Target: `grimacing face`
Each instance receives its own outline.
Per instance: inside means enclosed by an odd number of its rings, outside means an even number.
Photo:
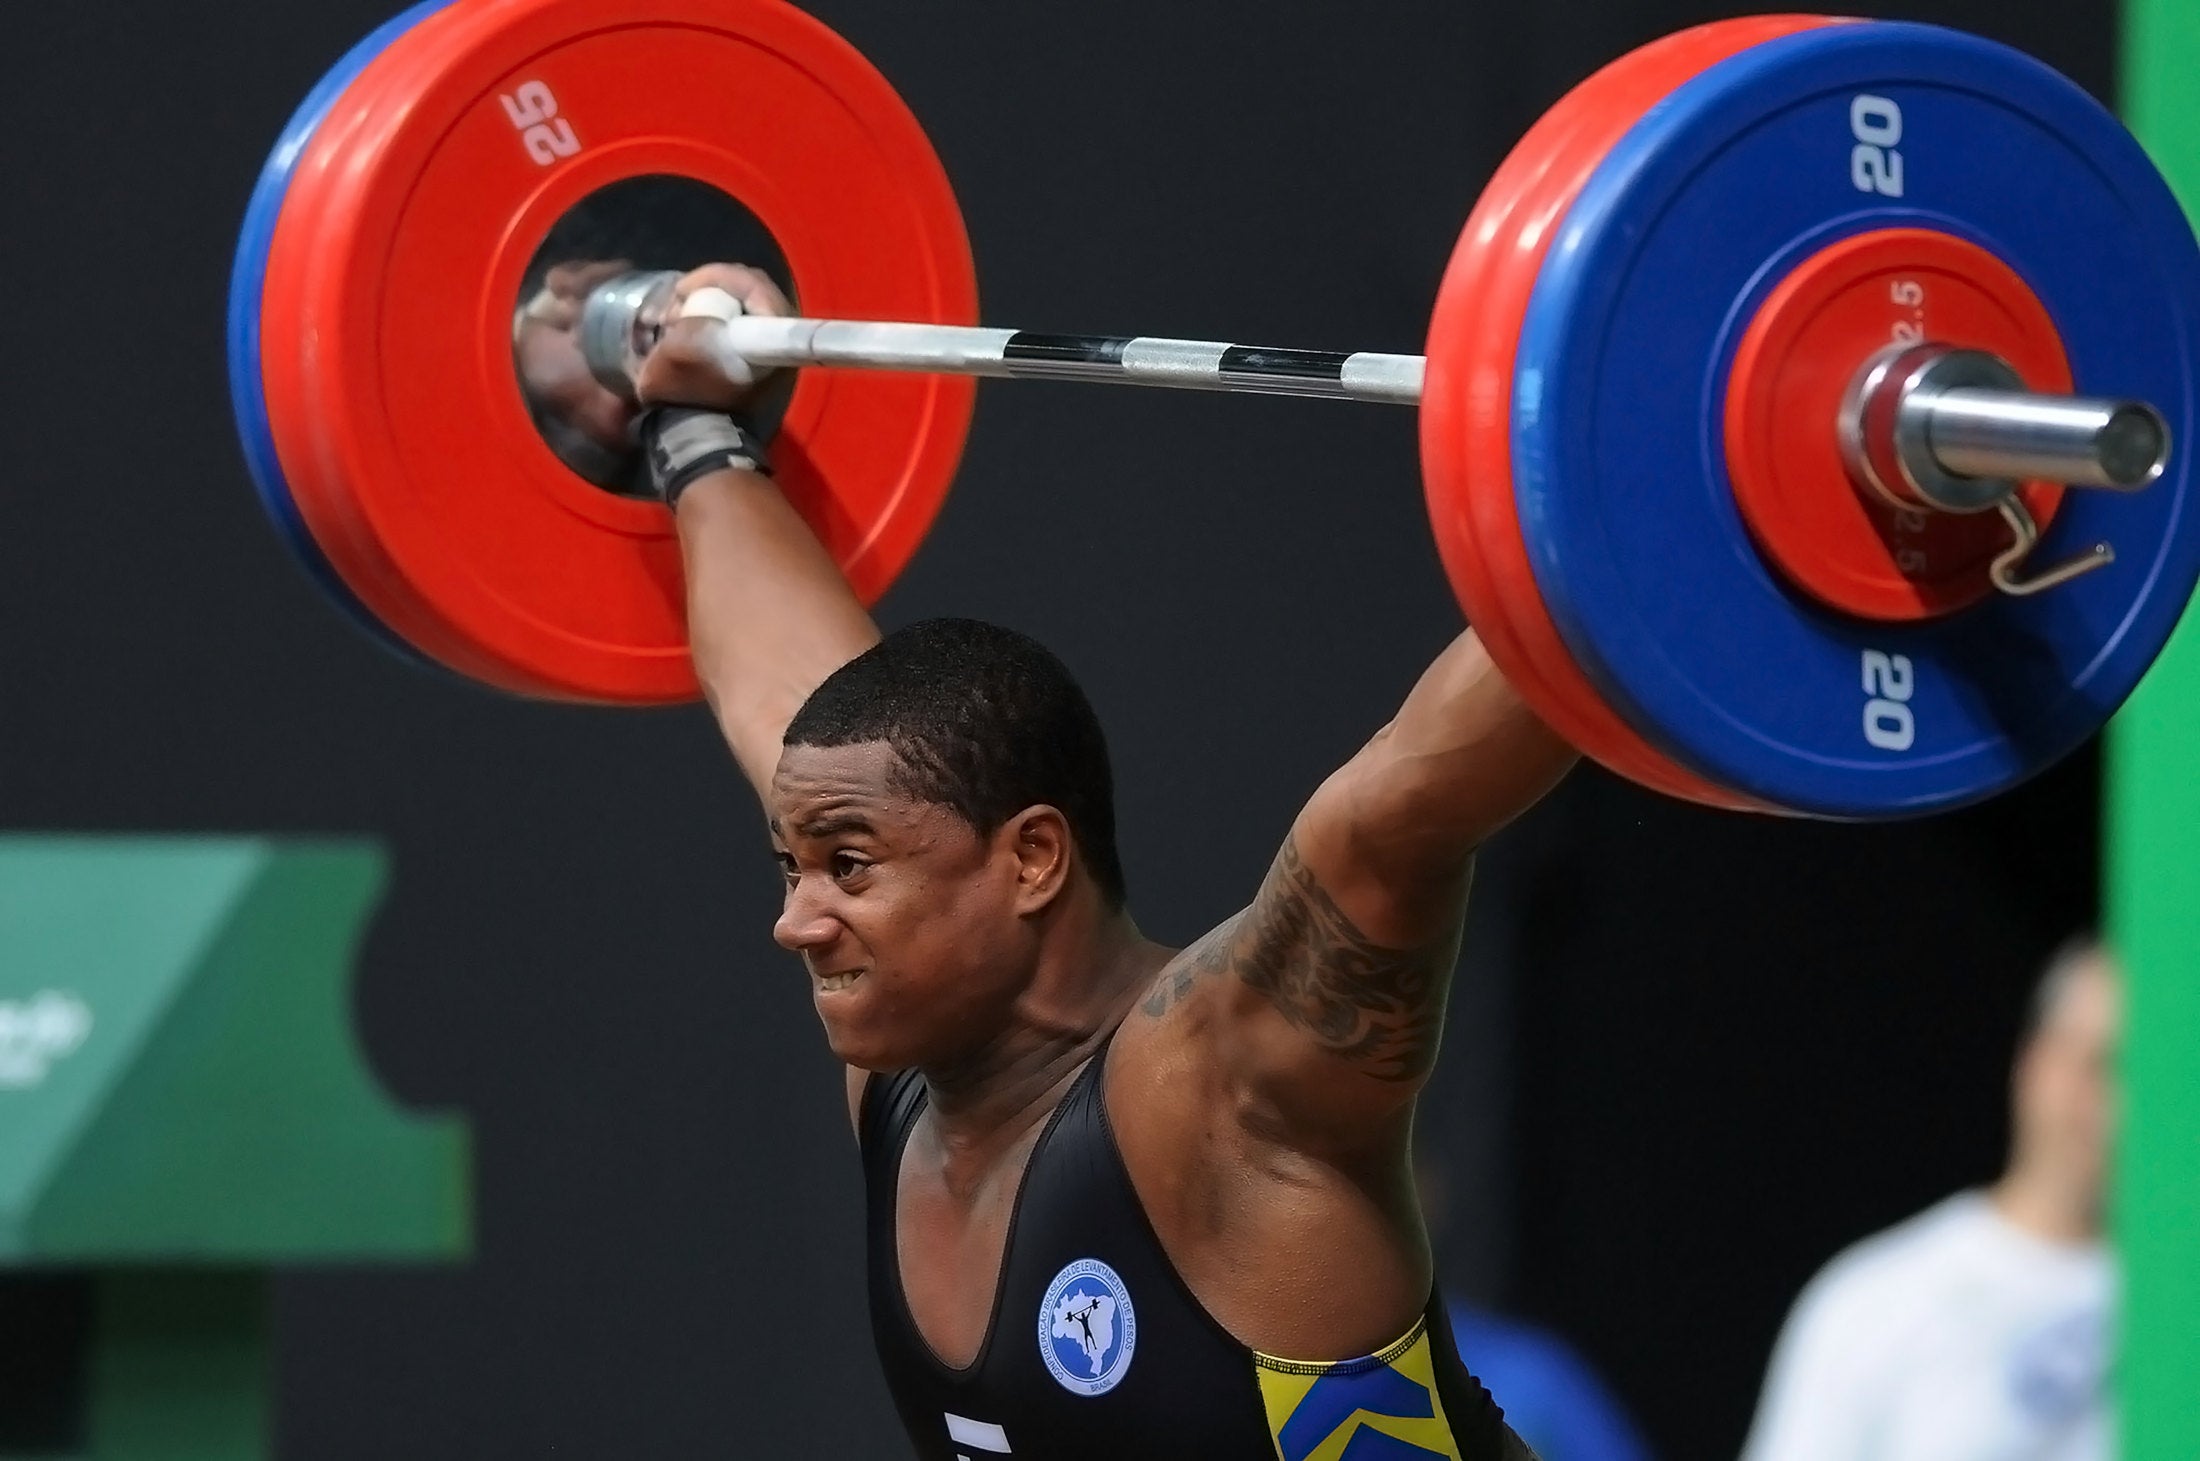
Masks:
[[[813,999],[836,1057],[868,1070],[952,1066],[999,1032],[1031,977],[1039,951],[1027,856],[1019,854],[1019,817],[987,837],[949,807],[910,798],[892,785],[900,758],[885,741],[837,747],[789,746],[782,754],[768,801],[772,835],[786,885],[784,908],[773,929],[776,941],[801,957],[810,977]]]

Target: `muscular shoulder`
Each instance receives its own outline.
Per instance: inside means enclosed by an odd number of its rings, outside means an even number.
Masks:
[[[1166,1021],[1180,1026],[1200,1021],[1202,1004],[1192,997],[1231,971],[1238,932],[1252,910],[1245,910],[1231,916],[1178,953],[1165,964],[1127,1020],[1126,1030],[1141,1024]]]
[[[1163,968],[1116,1036],[1106,1070],[1105,1106],[1126,1176],[1169,1262],[1209,1314],[1243,1344],[1272,1353],[1318,1355],[1363,1354],[1393,1339],[1427,1300],[1430,1278],[1406,1182],[1406,1120],[1341,1141],[1314,1140],[1258,1083],[1248,1083],[1226,1058],[1236,1022],[1224,993],[1243,977],[1224,956],[1245,935],[1232,919]],[[1336,1281],[1306,1292],[1293,1281],[1319,1266]]]
[[[1135,1167],[1141,1152],[1172,1153],[1171,1166],[1195,1166],[1200,1156],[1216,1157],[1215,1142],[1240,1135],[1238,1121],[1221,1119],[1236,1113],[1237,1102],[1216,1049],[1225,1015],[1220,994],[1230,972],[1233,942],[1243,913],[1229,919],[1175,955],[1158,972],[1115,1033],[1108,1055],[1105,1092],[1109,1117],[1127,1159]]]
[[[1212,1063],[1201,1058],[1200,1047],[1212,1035],[1213,1011],[1208,989],[1227,971],[1229,944],[1239,914],[1175,954],[1160,969],[1127,1014],[1111,1042],[1108,1060],[1108,1085],[1111,1109],[1127,1115],[1150,1092],[1165,1096],[1172,1088],[1180,1091],[1212,1074]]]

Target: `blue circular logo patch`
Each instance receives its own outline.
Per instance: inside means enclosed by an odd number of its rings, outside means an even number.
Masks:
[[[1091,1397],[1113,1389],[1127,1372],[1135,1349],[1136,1325],[1134,1308],[1126,1285],[1112,1268],[1097,1259],[1081,1259],[1063,1268],[1049,1285],[1038,1314],[1037,1335],[1041,1357],[1057,1382],[1074,1393]]]

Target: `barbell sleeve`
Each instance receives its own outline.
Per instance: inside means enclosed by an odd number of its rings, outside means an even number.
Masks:
[[[1924,438],[1935,460],[1946,470],[1970,478],[2030,479],[2125,491],[2140,490],[2157,479],[2167,463],[2169,427],[2158,411],[2142,402],[1972,388],[1944,390],[1917,403]]]
[[[1965,513],[1995,508],[2014,493],[2017,482],[2031,480],[2127,492],[2143,489],[2161,476],[2171,452],[2170,430],[2158,410],[2144,402],[2032,392],[2009,363],[1985,352],[1927,343],[1891,348],[1865,363],[1849,390],[1840,415],[1839,434],[1845,459],[1855,480],[1898,505]]]

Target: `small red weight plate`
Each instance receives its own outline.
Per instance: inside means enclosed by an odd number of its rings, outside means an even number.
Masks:
[[[1992,594],[1991,559],[2011,543],[2009,528],[1996,513],[1960,515],[1896,507],[1850,480],[1834,432],[1794,430],[1794,422],[1833,422],[1856,374],[1869,358],[1896,341],[1926,341],[1985,351],[2006,360],[2035,392],[2068,393],[2073,379],[2061,341],[2045,306],[2005,262],[1975,244],[1933,229],[1881,229],[1842,239],[1804,260],[1769,293],[1745,332],[1729,375],[1725,414],[1727,465],[1739,509],[1760,551],[1788,580],[1830,608],[1880,622],[1916,621],[1966,608]],[[2043,531],[2061,502],[2061,489],[2034,483],[2019,491]]]
[[[1638,119],[1681,84],[1724,59],[1776,37],[1836,22],[1823,17],[1790,15],[1727,20],[1676,33],[1629,54],[1582,82],[1531,128],[1498,170],[1466,225],[1441,287],[1430,331],[1421,420],[1423,471],[1439,550],[1456,593],[1493,658],[1540,716],[1581,750],[1608,768],[1656,791],[1726,809],[1775,810],[1713,784],[1670,761],[1608,707],[1577,666],[1545,608],[1529,561],[1515,502],[1510,457],[1515,349],[1538,272],[1573,200],[1604,156]]]
[[[265,317],[267,391],[283,464],[313,535],[360,599],[416,646],[459,671],[516,693],[607,703],[668,703],[692,698],[677,540],[662,508],[599,491],[563,467],[531,425],[512,369],[510,324],[525,267],[552,223],[594,191],[631,176],[676,174],[712,185],[745,205],[776,238],[807,314],[969,324],[977,312],[974,273],[964,226],[938,159],[904,104],[868,62],[824,26],[779,0],[463,0],[393,45],[354,85],[301,160],[270,259]],[[879,596],[910,559],[945,496],[968,428],[975,383],[942,377],[805,371],[773,447],[780,482],[867,602]]]

